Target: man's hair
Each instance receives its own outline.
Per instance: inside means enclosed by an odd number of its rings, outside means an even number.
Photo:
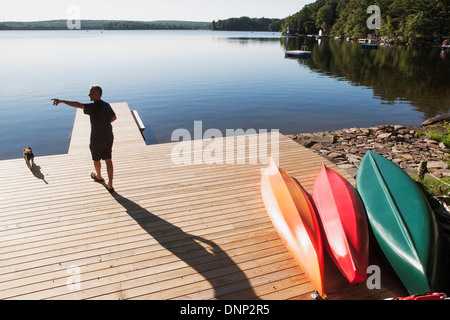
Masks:
[[[92,85],[90,89],[96,91],[98,94],[99,92],[100,98],[102,95],[102,88],[100,86],[96,85]]]

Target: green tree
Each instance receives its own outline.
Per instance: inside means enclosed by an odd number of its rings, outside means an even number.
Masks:
[[[277,32],[281,31],[282,27],[282,24],[283,20],[279,19],[275,19],[269,23],[268,27],[269,31]]]
[[[385,18],[382,18],[382,26],[380,31],[380,35],[385,36],[389,38],[394,38],[395,36],[395,29],[393,25],[392,20],[390,16],[386,16]]]
[[[238,18],[231,18],[224,20],[218,20],[215,24],[215,28],[212,30],[240,31],[280,31],[281,29],[282,19],[257,18],[250,18],[245,16]]]
[[[420,40],[424,38],[426,34],[427,22],[423,12],[413,14],[409,15],[405,24],[404,34],[407,41],[412,44],[416,44]]]
[[[289,25],[290,27],[291,33],[296,34],[294,33],[303,34],[312,34],[317,32],[317,28],[315,22],[315,8],[312,3],[304,6],[303,9],[293,15],[290,16],[285,19],[283,25],[283,30],[286,30],[286,26]]]
[[[332,33],[334,35],[342,35],[356,37],[366,37],[369,31],[367,27],[366,23],[368,16],[367,11],[367,7],[370,5],[368,0],[350,0],[345,7],[340,13],[339,17],[334,25],[333,24]]]
[[[319,28],[323,29],[325,32],[329,32],[334,22],[334,13],[331,6],[328,4],[326,4],[323,6],[317,11],[315,23],[316,27]]]

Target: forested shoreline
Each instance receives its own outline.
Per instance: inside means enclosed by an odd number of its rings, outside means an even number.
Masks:
[[[207,22],[177,21],[148,21],[80,20],[81,29],[90,30],[194,30],[203,29],[217,31],[259,31],[286,32],[289,25],[290,35],[299,35],[318,34],[320,29],[327,35],[331,36],[363,38],[370,34],[376,37],[391,39],[400,43],[418,44],[437,39],[444,39],[450,36],[449,0],[318,0],[306,5],[297,12],[283,19],[267,18],[255,18],[243,17]],[[0,22],[0,30],[61,30],[68,29],[69,20],[53,20],[51,21],[21,22]],[[370,16],[366,8],[375,5],[380,9],[380,28],[368,28],[367,23]]]
[[[187,30],[210,29],[211,22],[174,21],[170,20],[164,21],[152,21],[148,22],[142,21],[127,21],[105,20],[79,20],[79,27],[84,30],[171,30],[175,29],[182,30]],[[59,20],[42,21],[28,22],[0,22],[0,30],[66,30],[75,25],[75,21],[65,20]]]
[[[370,34],[379,37],[391,39],[397,42],[406,42],[412,44],[417,44],[438,39],[442,39],[450,36],[450,21],[449,16],[450,2],[446,0],[318,0],[313,3],[305,5],[300,11],[284,19],[282,28],[284,32],[289,25],[291,34],[317,34],[321,28],[326,35],[334,36],[363,38]],[[367,21],[371,15],[366,9],[373,4],[380,8],[380,29],[371,30],[367,26]]]
[[[213,21],[211,24],[211,30],[216,31],[270,31],[277,32],[281,31],[283,19],[264,18],[250,18],[246,16],[238,18],[231,18],[223,20]]]

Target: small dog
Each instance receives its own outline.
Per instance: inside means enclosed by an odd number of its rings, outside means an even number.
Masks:
[[[31,147],[25,147],[23,150],[23,155],[26,163],[29,169],[31,170],[34,165],[34,155]]]

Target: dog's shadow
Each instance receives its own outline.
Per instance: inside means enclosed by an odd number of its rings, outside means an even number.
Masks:
[[[43,173],[41,171],[41,167],[35,163],[34,163],[31,169],[30,170],[36,178],[41,180],[47,184],[49,183],[45,180],[45,177]]]

